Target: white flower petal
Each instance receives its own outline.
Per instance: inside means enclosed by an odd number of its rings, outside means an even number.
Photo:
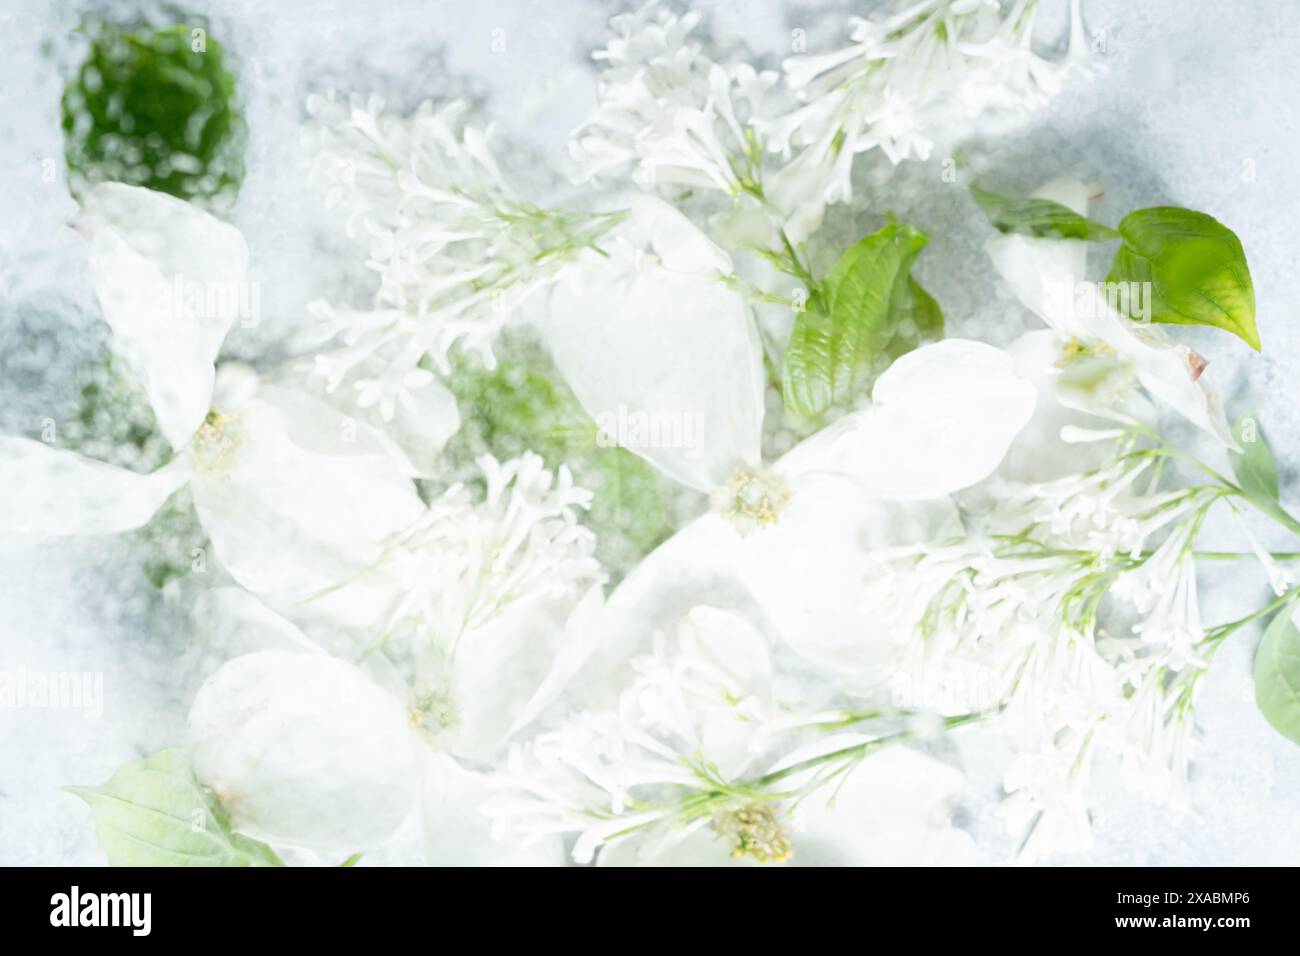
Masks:
[[[945,539],[961,532],[956,510],[947,497],[919,503],[881,502],[848,475],[814,467],[819,461],[810,454],[799,456],[809,470],[791,482],[791,500],[775,523],[741,535],[716,513],[700,517],[645,557],[609,597],[604,639],[580,679],[595,704],[609,704],[608,694],[601,700],[602,689],[618,684],[620,669],[627,658],[646,649],[654,632],[668,630],[696,605],[728,606],[761,625],[845,688],[860,691],[876,688],[892,674],[900,642],[908,635],[882,632],[880,612],[865,601],[864,586],[872,569],[868,553],[872,548]]]
[[[1196,368],[1199,358],[1190,348],[1171,342],[1162,329],[1132,325],[1116,314],[1112,334],[1107,336],[1108,343],[1132,362],[1139,382],[1149,394],[1176,410],[1193,424],[1214,436],[1228,448],[1239,450],[1230,428],[1223,405],[1215,393],[1199,380],[1200,371]]]
[[[432,375],[408,376],[420,380],[405,383],[396,389],[391,416],[386,416],[383,402],[361,406],[356,386],[361,381],[391,374],[382,362],[374,360],[359,365],[343,378],[334,389],[327,389],[321,376],[307,374],[309,366],[296,367],[294,380],[285,385],[301,392],[301,385],[310,383],[312,396],[334,408],[339,413],[367,428],[404,467],[412,477],[430,478],[437,474],[441,451],[461,426],[459,411],[455,396]]]
[[[947,498],[913,504],[882,502],[856,481],[841,474],[812,472],[791,483],[792,499],[776,523],[746,535],[740,547],[739,572],[768,621],[787,645],[841,686],[854,692],[867,692],[881,685],[893,673],[900,648],[910,635],[893,632],[882,626],[883,615],[866,600],[865,585],[872,569],[869,553],[873,548],[942,539],[961,531],[955,508]]]
[[[299,628],[272,610],[252,594],[239,587],[223,586],[208,589],[196,599],[192,615],[196,643],[229,658],[266,650],[314,653],[322,651]]]
[[[695,606],[702,604],[719,604],[741,611],[759,613],[739,572],[742,539],[722,518],[710,512],[690,523],[642,559],[611,593],[606,604],[604,634],[585,667],[577,686],[588,696],[588,705],[594,708],[611,708],[626,677],[624,669],[629,658],[649,650],[653,634],[670,628]]]
[[[237,361],[223,362],[216,373],[210,407],[221,412],[237,411],[256,397],[261,386],[261,377],[250,365]]]
[[[340,588],[358,578],[378,560],[387,542],[426,511],[401,466],[382,450],[367,446],[363,430],[355,443],[347,441],[348,421],[326,406],[315,402],[310,416],[297,396],[264,385],[257,398],[243,406],[230,426],[234,444],[228,466],[197,470],[192,486],[196,508],[213,544],[216,557],[237,582],[292,618],[327,612],[339,626],[363,625],[393,596],[383,587]]]
[[[601,633],[575,634],[574,645],[569,647],[570,632],[567,624],[573,600],[552,601],[536,599],[515,603],[488,625],[465,633],[458,642],[454,666],[454,697],[458,723],[453,751],[458,755],[488,761],[508,734],[528,723],[566,684],[565,672],[579,669]],[[599,585],[588,592],[582,615],[599,612]],[[563,669],[556,669],[564,655]]]
[[[726,841],[719,839],[710,826],[702,825],[688,829],[672,831],[666,834],[657,832],[633,835],[602,847],[596,862],[596,866],[611,867],[649,866],[660,867],[760,867],[766,865],[749,856],[733,857]]]
[[[955,769],[905,747],[891,746],[870,755],[841,780],[811,795],[796,808],[793,826],[794,864],[812,866],[965,866],[974,864],[974,842],[968,834],[951,826],[948,804],[961,790],[964,776]]]
[[[780,211],[785,218],[784,230],[788,239],[797,246],[818,229],[823,219],[837,164],[835,154],[816,145],[805,149],[781,169],[771,176],[765,188],[765,193],[774,208]]]
[[[1107,429],[1115,426],[1115,422],[1062,403],[1056,389],[1060,374],[1061,343],[1055,332],[1047,329],[1027,333],[1008,346],[1007,351],[1015,360],[1018,373],[1036,386],[1038,397],[1032,418],[1012,444],[998,472],[1001,477],[1016,481],[1037,482],[1051,480],[1097,468],[1113,453],[1111,447],[1102,441],[1083,447],[1065,442],[1061,437],[1062,428]]]
[[[641,196],[624,237],[611,243],[611,259],[593,256],[569,270],[552,291],[545,328],[548,344],[560,370],[584,407],[610,436],[679,481],[704,491],[723,483],[738,466],[759,462],[765,381],[760,343],[746,301],[717,280],[717,273],[731,271],[725,257],[680,214],[656,200]],[[633,241],[639,250],[631,253],[620,243]]]
[[[390,438],[408,461],[411,474],[425,478],[437,473],[442,450],[461,425],[458,406],[454,395],[436,379],[431,378],[420,385],[409,387],[397,403],[393,420],[382,425],[372,418],[366,419],[383,435]]]
[[[454,758],[441,754],[430,754],[425,762],[425,786],[422,801],[426,862],[434,866],[562,866],[566,863],[563,845],[558,836],[545,837],[529,845],[516,845],[497,840],[492,834],[492,821],[481,812],[491,793],[488,776],[463,768]]]
[[[1079,239],[1041,238],[1012,233],[999,235],[986,243],[986,249],[996,269],[1022,303],[1065,338],[1079,335],[1084,331],[1074,326],[1071,316],[1062,312],[1058,305],[1068,296],[1072,296],[1075,285],[1086,278],[1087,241]],[[1082,182],[1067,176],[1049,182],[1032,193],[1033,197],[1053,200],[1082,215],[1087,215],[1088,190]]]
[[[707,278],[730,269],[730,261],[727,255],[687,218],[671,205],[653,196],[642,193],[627,193],[620,196],[619,203],[631,212],[630,221],[621,231],[622,235],[647,246],[667,270]]]
[[[113,346],[144,385],[164,435],[177,451],[183,447],[208,412],[213,385],[214,362],[228,330],[252,294],[246,279],[248,252],[243,238],[235,228],[174,197],[137,187],[108,182],[89,191],[75,225],[89,241],[89,268],[105,320],[113,331]]]
[[[697,734],[703,753],[725,779],[733,779],[742,775],[755,757],[753,746],[758,728],[751,718],[737,708],[758,704],[765,712],[772,706],[773,670],[766,639],[745,617],[732,611],[708,606],[692,608],[677,624],[676,637],[679,645],[694,662],[700,673],[711,675],[714,705],[696,710]]]
[[[179,457],[151,474],[141,474],[90,459],[70,451],[52,448],[42,442],[16,437],[0,436],[0,529],[9,533],[62,534],[113,534],[143,526],[174,492],[186,483],[189,477],[187,462]]]
[[[374,846],[396,829],[411,809],[421,783],[417,739],[408,726],[404,707],[349,663],[323,654],[264,651],[239,657],[223,665],[199,690],[190,712],[189,725],[196,776],[216,793],[236,830],[266,841],[311,849],[351,852]]]
[[[267,383],[260,388],[259,397],[273,406],[281,418],[292,441],[298,446],[315,454],[345,458],[370,459],[392,458],[392,473],[409,476],[415,474],[411,460],[396,442],[382,430],[382,424],[369,421],[368,409],[355,414],[345,406],[328,401],[325,397],[293,386]],[[431,434],[446,432],[446,422],[433,420],[429,424]]]
[[[997,468],[1012,441],[1033,415],[1037,389],[1017,374],[1014,361],[1003,351],[982,343],[955,338],[922,347],[899,358],[878,378],[873,392],[874,406],[843,418],[829,436],[810,439],[827,467],[855,477],[870,495],[899,500],[921,500],[940,497],[980,482]],[[808,449],[791,451],[792,463],[778,466],[785,473],[811,459]]]
[[[600,583],[592,586],[573,609],[564,625],[563,639],[541,684],[533,691],[526,704],[512,722],[508,735],[517,733],[537,718],[545,708],[557,699],[591,657],[604,635],[603,625],[605,620],[604,585]]]

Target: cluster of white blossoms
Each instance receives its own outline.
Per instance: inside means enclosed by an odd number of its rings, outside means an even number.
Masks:
[[[570,146],[583,178],[595,178],[633,164],[638,183],[715,190],[731,195],[760,188],[763,145],[756,128],[769,101],[768,94],[779,79],[773,71],[757,72],[746,63],[727,67],[713,62],[689,35],[701,21],[700,13],[674,14],[653,2],[635,13],[614,17],[610,25],[616,35],[593,56],[602,66],[598,107],[590,121],[577,131]]]
[[[1039,108],[1059,92],[1070,73],[1077,70],[1087,53],[1078,0],[1071,0],[1071,28],[1065,57],[1058,61],[1049,60],[1032,48],[1037,0],[1018,0],[1004,5],[993,0],[922,0],[882,20],[852,19],[850,45],[831,53],[791,58],[784,62],[788,83],[803,105],[769,127],[772,143],[787,155],[792,147],[805,148],[824,161],[879,148],[895,164],[909,158],[928,159],[935,144],[933,137],[969,126],[974,119]],[[849,195],[849,162],[840,162],[832,191]]]
[[[577,510],[589,507],[592,493],[575,485],[566,466],[553,475],[536,454],[529,453],[503,464],[488,455],[477,460],[487,486],[481,501],[462,484],[453,486],[433,501],[425,514],[394,538],[375,571],[392,573],[396,600],[385,612],[385,635],[409,626],[452,654],[462,634],[486,626],[512,603],[566,597],[602,580],[602,572],[593,555],[596,535],[578,522]]]
[[[490,146],[491,131],[464,122],[467,105],[459,100],[437,109],[427,101],[410,117],[386,115],[382,99],[340,101],[332,95],[310,97],[307,108],[313,119],[307,138],[327,206],[346,213],[350,235],[366,244],[367,266],[379,276],[374,301],[362,309],[315,303],[316,368],[330,392],[347,383],[361,407],[377,406],[389,421],[408,390],[426,385],[432,376],[420,365],[426,358],[444,372],[455,347],[493,364],[492,340],[530,297],[552,280],[558,268],[604,233],[619,215],[569,214],[522,201],[504,178]]]
[[[957,541],[877,552],[879,566],[865,594],[889,626],[915,633],[890,684],[895,705],[947,714],[981,711],[992,714],[985,726],[1010,738],[1017,754],[1006,771],[1007,826],[1022,839],[1022,852],[1032,860],[1045,851],[1081,851],[1091,846],[1089,780],[1095,754],[1110,753],[1129,765],[1131,782],[1143,793],[1181,809],[1190,743],[1192,706],[1206,664],[1207,634],[1199,615],[1193,544],[1207,510],[1226,493],[1217,485],[1161,492],[1150,486],[1157,455],[1132,447],[1131,436],[1113,462],[1091,473],[1042,483],[993,482],[987,493],[998,502],[991,511],[971,516],[969,532]]]
[[[1037,0],[925,0],[881,19],[851,18],[851,45],[836,52],[785,59],[782,71],[758,71],[746,63],[719,64],[690,36],[701,20],[699,13],[674,14],[655,1],[610,22],[616,36],[592,56],[602,65],[598,107],[591,120],[576,132],[571,148],[583,178],[604,177],[631,164],[641,185],[697,189],[756,199],[782,223],[792,241],[800,242],[818,225],[824,205],[851,199],[854,157],[878,148],[894,165],[908,158],[928,159],[937,138],[952,142],[979,120],[1019,115],[1042,107],[1078,68],[1087,55],[1078,0],[1072,0],[1068,51],[1059,62],[1040,55],[1031,47]]]
[[[1076,1],[1065,58],[1053,63],[1032,50],[1033,0],[926,0],[878,20],[853,19],[851,47],[786,61],[784,74],[716,63],[692,34],[700,19],[651,6],[613,20],[594,115],[573,138],[580,176],[608,181],[631,171],[630,191],[570,213],[517,196],[461,103],[391,117],[377,100],[311,99],[313,169],[379,282],[364,305],[316,304],[317,324],[274,369],[220,360],[234,308],[212,315],[168,294],[178,277],[235,289],[246,280],[248,248],[235,228],[171,196],[114,183],[87,192],[77,223],[114,351],[146,393],[172,457],[148,474],[125,470],[40,440],[0,438],[0,531],[111,534],[142,526],[184,485],[210,544],[213,576],[193,612],[201,645],[218,656],[191,707],[185,749],[168,758],[218,801],[242,862],[336,862],[340,853],[445,864],[971,864],[975,842],[954,820],[967,735],[998,734],[1012,743],[1003,778],[1009,841],[989,854],[1030,860],[1090,846],[1094,764],[1114,759],[1141,793],[1181,807],[1201,677],[1224,637],[1300,594],[1291,577],[1251,538],[1278,601],[1246,619],[1206,628],[1197,602],[1196,541],[1209,512],[1252,496],[1205,465],[1206,483],[1177,485],[1176,451],[1153,428],[1160,409],[1180,413],[1219,451],[1239,449],[1196,353],[1106,305],[1056,294],[1084,280],[1085,241],[1010,229],[987,243],[993,268],[1043,325],[1004,348],[958,337],[874,346],[870,376],[844,356],[876,335],[858,328],[805,363],[814,391],[833,395],[847,377],[852,400],[806,415],[784,387],[790,349],[765,349],[755,306],[774,301],[741,282],[721,236],[734,216],[701,216],[713,235],[671,201],[686,186],[771,214],[757,248],[827,298],[799,251],[827,203],[850,199],[853,158],[877,147],[892,163],[921,156],[970,117],[1039,106],[1079,63],[1084,31]],[[621,576],[597,559],[598,513],[641,506],[578,469],[600,451],[611,471],[675,496],[662,533]],[[855,243],[840,322],[885,322],[884,310],[934,307],[897,242],[870,259]],[[505,323],[517,323],[539,348],[524,371],[547,385],[543,398],[493,379],[506,414],[467,434],[462,419],[493,411],[452,393],[455,352],[477,373],[492,374]],[[582,449],[543,432],[541,401],[570,392],[577,419],[691,421],[692,439]],[[113,863],[189,853],[188,804],[178,833],[113,842]],[[1088,189],[1071,179],[1040,188],[1055,217],[1087,215]]]

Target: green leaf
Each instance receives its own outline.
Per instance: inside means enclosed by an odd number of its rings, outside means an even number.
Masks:
[[[1124,240],[1113,261],[1107,282],[1150,283],[1151,321],[1163,323],[1213,326],[1233,333],[1258,351],[1261,343],[1256,325],[1253,286],[1243,248],[1235,233],[1207,214],[1176,207],[1154,207],[1131,212],[1118,226]]]
[[[796,320],[782,366],[782,387],[786,407],[804,419],[819,418],[835,405],[847,406],[894,359],[928,339],[942,337],[943,315],[936,301],[909,274],[913,262],[929,238],[907,224],[893,223],[857,242],[843,254],[826,279],[811,293],[805,309]]]
[[[234,78],[226,66],[222,46],[205,32],[197,38],[188,25],[132,33],[99,22],[87,26],[92,42],[75,78],[65,88],[61,106],[66,158],[74,194],[105,181],[123,182],[214,205],[229,206],[243,177],[244,123],[236,108]]]
[[[971,189],[972,196],[995,228],[1004,233],[1020,233],[1037,237],[1071,238],[1092,241],[1104,241],[1119,237],[1120,233],[1103,224],[1078,213],[1063,204],[1044,198],[1009,196],[993,193],[972,184]]]
[[[1242,449],[1242,453],[1230,452],[1230,461],[1239,485],[1249,501],[1263,512],[1276,520],[1294,532],[1300,535],[1300,523],[1280,505],[1280,489],[1275,459],[1255,420],[1249,417],[1241,419],[1234,430],[1238,443]]]
[[[1278,500],[1280,491],[1275,460],[1254,419],[1248,417],[1240,420],[1235,428],[1236,438],[1243,452],[1231,454],[1232,466],[1241,486],[1252,498]]]
[[[1300,633],[1291,622],[1291,605],[1286,605],[1274,618],[1267,629],[1257,650],[1254,665],[1254,676],[1256,703],[1264,716],[1275,729],[1296,743],[1300,743]]]
[[[601,447],[597,442],[597,426],[549,366],[547,357],[532,351],[521,361],[501,360],[495,369],[487,370],[461,363],[446,382],[458,400],[463,425],[446,450],[449,460],[467,463],[486,451],[503,460],[530,450],[540,455],[551,469],[567,463],[579,485],[593,492],[593,505],[583,520],[598,533],[597,554],[608,568],[623,572],[673,531],[654,471],[645,461],[622,447]]]
[[[907,334],[896,334],[886,348],[886,352],[892,360],[909,351],[921,342],[942,339],[944,327],[942,311],[937,301],[910,274],[906,282],[896,285],[894,299],[891,304],[891,312],[900,329],[907,329]]]
[[[211,791],[197,781],[183,752],[167,750],[124,765],[101,787],[70,787],[64,788],[87,802],[93,813],[99,838],[111,866],[279,866],[284,865],[268,845],[231,832],[225,813]]]

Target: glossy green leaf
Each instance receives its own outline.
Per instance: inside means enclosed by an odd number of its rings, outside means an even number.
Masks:
[[[1044,198],[1008,196],[994,193],[972,185],[971,190],[972,196],[995,228],[1004,233],[1019,233],[1037,237],[1071,238],[1092,241],[1103,241],[1116,238],[1120,235],[1116,230],[1076,212],[1063,204]]]
[[[1275,729],[1296,743],[1300,743],[1300,633],[1290,619],[1291,607],[1286,605],[1274,618],[1267,629],[1257,650],[1254,665],[1254,676],[1256,703],[1264,716]]]
[[[146,758],[122,765],[103,786],[64,788],[86,801],[93,813],[99,838],[112,866],[283,866],[270,846],[232,832],[225,814],[212,792],[197,781],[183,751],[165,750]]]
[[[1232,332],[1258,351],[1261,345],[1256,324],[1254,289],[1242,245],[1234,232],[1207,214],[1177,207],[1154,207],[1131,212],[1118,226],[1124,240],[1112,263],[1107,282],[1151,283],[1151,321],[1162,323],[1211,326]]]
[[[893,223],[854,244],[842,256],[825,280],[819,284],[795,322],[783,363],[782,386],[786,407],[804,419],[817,419],[834,406],[847,406],[892,360],[927,340],[942,337],[943,317],[937,302],[910,276],[911,265],[928,240],[924,234],[907,224]]]

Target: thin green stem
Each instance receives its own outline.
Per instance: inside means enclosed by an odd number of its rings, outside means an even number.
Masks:
[[[762,789],[798,773],[830,763],[860,759],[888,745],[917,737],[918,731],[906,729],[865,742],[804,760],[765,775],[742,786],[748,789]],[[987,718],[996,712],[984,711],[943,719],[943,731],[949,730]]]
[[[1290,602],[1300,597],[1300,584],[1287,590],[1263,607],[1239,619],[1213,627],[1202,642],[1204,644],[1216,645],[1238,630],[1254,621],[1266,616],[1281,608]]]
[[[793,268],[793,274],[805,282],[810,291],[816,284],[810,270],[803,264],[785,230],[782,226],[778,231],[785,253]]]

